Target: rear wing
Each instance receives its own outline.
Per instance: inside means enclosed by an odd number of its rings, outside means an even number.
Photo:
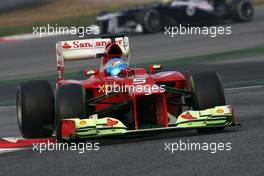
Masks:
[[[108,43],[111,43],[111,38],[96,38],[94,39],[70,40],[71,41],[60,41],[56,43],[56,52],[57,68],[58,80],[60,80],[64,78],[64,61],[68,61],[85,60],[100,58],[105,51],[105,48]],[[128,37],[122,36],[124,37],[119,37],[115,38],[115,43],[119,45],[123,52],[123,58],[129,65],[130,56],[129,45],[129,41]]]

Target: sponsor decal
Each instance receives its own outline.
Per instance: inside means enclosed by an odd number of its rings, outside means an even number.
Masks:
[[[121,61],[119,60],[114,61],[112,63],[113,68],[114,67],[121,64]]]
[[[93,47],[92,43],[88,42],[85,42],[73,41],[73,48],[89,48]]]
[[[134,78],[133,81],[132,85],[133,84],[134,85],[141,84],[145,84],[146,83],[146,79],[144,78]]]
[[[64,49],[71,49],[86,48],[101,47],[105,47],[108,43],[109,45],[110,41],[95,41],[97,42],[89,41],[81,41],[75,40],[77,41],[73,41],[72,40],[72,44],[69,44],[70,41],[64,43],[63,46]],[[121,45],[123,41],[124,40],[116,40],[115,43],[119,45]]]
[[[222,109],[217,109],[217,111],[215,112],[222,114],[220,113],[224,113],[224,110]]]
[[[118,122],[117,120],[113,120],[109,118],[107,118],[107,124],[103,126],[113,126],[119,123]]]
[[[95,44],[96,47],[101,47],[105,46],[111,42],[109,41],[99,41],[95,42]],[[122,43],[122,40],[116,40],[115,43],[119,45],[123,44]]]
[[[64,49],[68,49],[72,47],[66,42],[65,42],[63,46]]]
[[[88,123],[84,120],[82,120],[78,123],[81,125],[86,125]]]
[[[187,113],[181,115],[182,118],[189,120],[194,120],[198,118],[192,116],[189,112],[185,112]]]

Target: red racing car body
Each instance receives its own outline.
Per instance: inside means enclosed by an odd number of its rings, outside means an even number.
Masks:
[[[57,81],[55,93],[47,81],[30,81],[19,84],[17,95],[17,110],[19,126],[24,137],[28,138],[47,137],[52,135],[55,128],[58,140],[62,140],[64,134],[72,134],[67,131],[67,126],[71,126],[70,131],[78,127],[79,135],[90,135],[89,130],[100,131],[94,128],[99,126],[104,129],[110,126],[111,128],[120,122],[122,127],[131,130],[154,129],[167,128],[181,124],[192,126],[192,122],[197,127],[205,127],[221,129],[233,123],[233,118],[226,117],[216,122],[217,118],[204,120],[202,113],[199,115],[198,111],[225,105],[225,98],[220,76],[215,72],[204,72],[195,74],[190,77],[177,71],[164,71],[153,73],[164,67],[159,64],[150,65],[148,71],[143,68],[129,68],[124,69],[116,76],[109,75],[106,71],[106,66],[109,61],[114,58],[122,58],[128,65],[130,59],[129,44],[128,37],[122,36],[111,36],[102,38],[66,41],[59,41],[56,46],[57,62]],[[100,69],[96,70],[85,70],[84,73],[89,78],[82,80],[70,80],[64,78],[64,62],[71,60],[81,60],[84,59],[101,59]],[[92,118],[103,119],[106,117],[113,117],[117,120],[109,119],[102,125],[105,122],[96,121],[96,125],[90,130],[91,126],[83,127],[87,123],[93,123],[88,120],[79,120]],[[210,116],[220,117],[224,115],[226,111],[220,108],[220,110],[208,110],[204,112],[207,119]],[[187,112],[182,114],[182,110],[185,105],[189,109],[197,110],[197,112]],[[199,118],[194,118],[191,114],[198,114]],[[76,119],[74,123],[66,119]],[[206,121],[213,121],[217,123],[209,123]],[[231,111],[227,110],[231,117]],[[176,123],[180,116],[180,122]],[[78,125],[74,124],[78,121]]]

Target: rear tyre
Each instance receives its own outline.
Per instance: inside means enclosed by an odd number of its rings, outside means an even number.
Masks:
[[[230,11],[232,18],[235,22],[246,22],[251,21],[254,15],[254,10],[253,6],[251,2],[247,0],[234,0],[230,5]]]
[[[63,85],[58,87],[56,91],[55,106],[56,118],[55,123],[56,129],[56,133],[58,142],[65,142],[62,140],[61,131],[61,123],[60,123],[62,119],[75,118],[86,118],[87,110],[86,92],[82,85],[76,84],[66,84],[68,85]]]
[[[226,105],[225,100],[224,92],[220,75],[218,73],[214,72],[202,72],[200,73],[194,74],[190,79],[190,85],[192,93],[192,101],[193,109],[196,110],[202,110],[210,108],[214,108],[216,106]],[[221,127],[216,127],[218,128],[213,128],[201,129],[197,130],[200,132],[209,131],[221,131],[225,128]]]
[[[16,102],[17,112],[17,117],[19,128],[24,138],[41,138],[50,137],[54,131],[47,127],[54,124],[54,97],[52,89],[48,81],[41,81],[38,80],[34,81],[29,81],[19,84],[17,90]]]
[[[159,12],[155,10],[149,10],[145,12],[143,22],[143,28],[145,33],[156,33],[160,31],[161,29],[161,18]]]

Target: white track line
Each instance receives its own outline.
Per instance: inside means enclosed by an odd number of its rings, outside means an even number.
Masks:
[[[12,109],[17,107],[14,105],[10,105],[12,106],[0,106],[0,110],[1,110],[4,109],[2,110],[8,109]]]
[[[23,150],[28,149],[26,148],[3,148],[1,149],[0,150],[0,154],[12,152]]]
[[[229,88],[223,89],[226,91],[239,90],[249,89],[260,88],[264,88],[264,86],[262,85],[258,85],[254,86],[247,86],[241,87]]]
[[[29,34],[23,34],[10,36],[0,37],[0,43],[8,42],[17,41],[28,40],[40,38],[45,38],[50,37],[62,35],[69,35],[69,33],[63,33],[59,34],[55,33],[44,34],[43,33],[41,37],[37,34],[27,33]]]

